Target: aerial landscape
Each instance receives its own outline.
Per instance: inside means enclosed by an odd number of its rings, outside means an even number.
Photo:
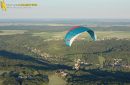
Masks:
[[[0,0],[0,85],[130,85],[130,0]]]
[[[63,18],[59,20],[52,20],[48,21],[44,20],[37,20],[33,22],[32,20],[22,21],[17,21],[13,20],[12,22],[7,22],[10,20],[0,22],[0,85],[58,85],[130,85],[130,20],[121,20],[120,22],[116,20],[76,20],[66,20],[65,22]],[[73,43],[71,47],[66,46],[64,39],[66,34],[71,27],[76,26],[80,26],[81,24],[85,27],[88,27],[95,31],[95,33],[97,36],[97,40],[93,41],[88,34],[84,32],[79,36],[77,38]],[[75,69],[77,63],[80,63],[79,69]],[[71,21],[74,23],[70,25]],[[85,21],[86,23],[81,23]]]

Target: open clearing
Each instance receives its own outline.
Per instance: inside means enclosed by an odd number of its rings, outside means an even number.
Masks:
[[[101,39],[109,39],[113,38],[124,39],[130,39],[130,32],[125,32],[127,31],[123,32],[125,31],[98,31],[100,32],[96,32],[98,38]]]
[[[0,30],[0,35],[12,35],[19,34],[23,34],[28,31],[26,30]]]
[[[98,31],[96,32],[98,40],[107,39],[115,38],[120,39],[130,39],[130,32],[122,31]],[[66,32],[45,32],[33,33],[32,36],[39,36],[45,39],[45,41],[57,40],[61,40],[66,36],[64,35],[68,32],[64,31]],[[85,39],[88,35],[88,33],[86,37],[86,33],[84,33],[80,35],[79,38],[80,39]]]
[[[50,75],[49,78],[49,84],[47,85],[66,85],[68,83],[63,79],[54,74],[52,75]]]
[[[121,39],[130,39],[130,32],[128,31],[129,32],[125,31],[96,31],[97,37],[98,40],[102,40],[114,38]],[[38,36],[44,39],[44,41],[60,40],[63,40],[67,32],[68,31],[60,32],[48,32],[40,31],[42,32],[30,33],[31,34],[33,35],[31,36]],[[25,34],[23,33],[28,32],[29,33],[29,31],[27,30],[0,30],[0,35],[10,35],[21,34]],[[78,39],[83,39],[81,40],[86,39],[87,36],[89,36],[88,33],[84,32],[86,33],[82,33],[79,37]]]

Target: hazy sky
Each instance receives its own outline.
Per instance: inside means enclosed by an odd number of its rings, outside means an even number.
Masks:
[[[12,18],[16,19],[14,18],[102,18],[113,19],[111,18],[118,19],[130,19],[130,0],[5,0],[7,4],[13,3],[26,2],[33,1],[31,2],[36,2],[40,5],[38,7],[30,8],[8,8],[6,12],[0,10],[0,19],[2,19],[6,18],[7,19]]]

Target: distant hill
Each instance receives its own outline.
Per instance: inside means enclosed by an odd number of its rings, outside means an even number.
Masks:
[[[73,26],[80,25],[90,27],[95,30],[98,31],[130,31],[130,20],[128,19],[1,19],[0,22],[0,29],[16,29],[14,30],[19,29],[21,30],[22,29],[26,30],[31,29],[41,29],[47,31],[65,31],[72,27]]]
[[[0,26],[0,30],[31,30],[29,29],[33,30],[31,29],[36,30],[50,31],[52,31],[55,32],[53,31],[58,32],[65,31],[69,30],[72,26],[32,26],[34,25],[28,26],[21,26],[23,25],[17,26],[12,26],[14,25],[10,26]],[[107,27],[103,26],[100,26],[96,27],[89,27],[95,30],[96,31],[130,31],[130,27],[128,26],[109,26]]]

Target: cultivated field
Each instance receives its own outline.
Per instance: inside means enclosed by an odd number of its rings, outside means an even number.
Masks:
[[[114,38],[121,39],[130,39],[130,32],[128,31],[129,32],[125,31],[96,31],[97,39],[100,40],[110,39]],[[40,37],[45,39],[46,38],[45,42],[46,41],[57,40],[62,40],[65,36],[67,32],[67,31],[63,32],[44,32],[34,33],[31,35],[36,36],[40,36]],[[88,34],[89,33],[84,32],[86,33],[81,34],[78,39],[80,40],[81,39],[82,40],[87,38]]]
[[[19,34],[23,34],[28,31],[26,30],[0,30],[0,35],[12,35]]]

